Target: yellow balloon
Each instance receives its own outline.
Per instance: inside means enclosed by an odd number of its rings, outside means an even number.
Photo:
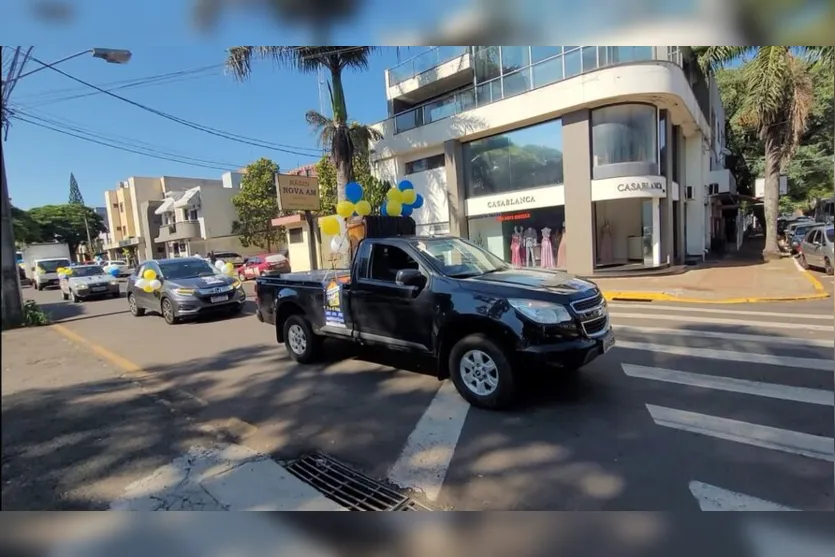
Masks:
[[[389,202],[394,202],[398,203],[398,205],[402,203],[403,199],[402,193],[399,189],[395,188],[390,188],[386,194],[386,196]],[[400,212],[398,209],[398,214]]]
[[[62,267],[60,267],[55,271],[59,274],[66,274],[66,269]]]
[[[233,264],[231,263],[226,263],[224,266],[224,273],[231,276],[234,274],[235,269]]]
[[[334,235],[338,234],[340,230],[339,223],[337,219],[338,217],[331,216],[321,220],[320,225],[322,232],[328,235]]]
[[[144,292],[148,293],[152,293],[154,291],[153,287],[149,284],[148,284],[143,287]]]
[[[402,206],[400,202],[389,200],[386,205],[386,211],[389,216],[401,216]]]
[[[355,210],[355,205],[348,201],[343,200],[338,203],[336,207],[336,211],[339,216],[346,218],[352,216]]]
[[[151,269],[148,269],[143,272],[143,278],[149,281],[155,280],[157,277],[157,275],[155,271]],[[150,292],[148,291],[146,290],[146,292]]]
[[[67,276],[72,275],[73,271],[72,272],[72,268],[65,268],[64,272]]]
[[[372,208],[369,202],[365,200],[360,200],[355,206],[356,213],[362,216],[366,216],[370,214],[372,210]]]
[[[409,189],[401,192],[402,199],[402,203],[407,205],[411,205],[416,202],[417,195],[414,189]]]

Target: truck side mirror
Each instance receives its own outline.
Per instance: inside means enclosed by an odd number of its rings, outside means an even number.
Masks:
[[[408,286],[420,288],[426,285],[426,278],[418,269],[402,269],[397,271],[395,282],[398,286]]]

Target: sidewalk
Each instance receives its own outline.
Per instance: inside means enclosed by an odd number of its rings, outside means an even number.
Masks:
[[[758,237],[748,240],[739,252],[718,260],[706,262],[678,275],[649,277],[599,279],[595,280],[608,300],[629,301],[656,301],[719,304],[810,300],[828,298],[829,294],[815,276],[801,269],[790,256],[776,261],[764,261],[761,256],[762,242]]]

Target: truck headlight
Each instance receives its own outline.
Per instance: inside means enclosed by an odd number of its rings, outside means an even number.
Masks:
[[[508,301],[512,307],[518,311],[527,318],[539,324],[558,324],[572,321],[572,317],[564,306],[552,303],[534,300],[516,299],[509,299]]]

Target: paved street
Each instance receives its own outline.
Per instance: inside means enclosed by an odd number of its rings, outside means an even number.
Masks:
[[[420,489],[425,501],[441,508],[509,510],[537,509],[564,510],[827,509],[833,508],[833,299],[811,302],[744,305],[675,306],[652,303],[615,303],[610,306],[618,336],[618,347],[586,368],[579,378],[537,376],[526,382],[524,401],[512,412],[492,413],[469,408],[450,387],[428,375],[430,364],[371,354],[337,344],[326,343],[327,360],[316,366],[297,367],[276,343],[273,328],[255,321],[252,304],[241,317],[169,326],[156,316],[131,317],[125,298],[76,304],[61,301],[58,291],[24,291],[36,300],[70,331],[122,358],[122,368],[133,365],[159,379],[166,388],[195,395],[185,411],[197,423],[227,424],[237,443],[281,462],[318,450],[375,478]],[[36,505],[21,495],[15,506],[43,508],[45,500]],[[6,374],[4,369],[4,423],[6,416]],[[168,449],[159,461],[178,457]]]

